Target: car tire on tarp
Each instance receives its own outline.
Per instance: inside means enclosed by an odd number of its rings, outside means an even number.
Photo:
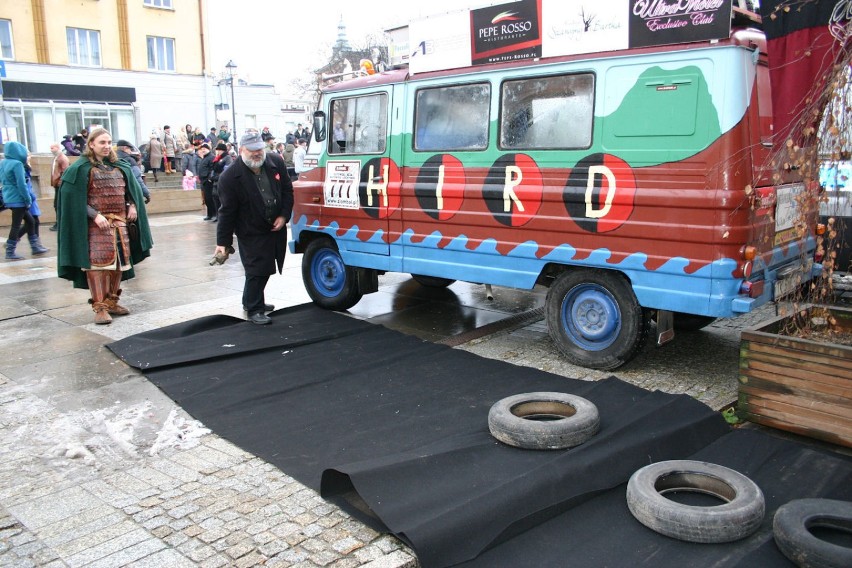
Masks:
[[[776,544],[783,554],[799,567],[824,568],[845,568],[852,567],[852,547],[847,547],[824,540],[815,535],[811,529],[818,527],[833,529],[852,534],[852,502],[827,499],[810,498],[790,501],[778,509],[773,519],[773,533]]]
[[[489,430],[494,438],[508,445],[525,449],[545,450],[564,449],[580,445],[597,433],[600,423],[598,408],[585,398],[570,394],[554,392],[534,392],[515,395],[503,399],[492,405],[488,415]]]
[[[765,513],[765,501],[761,489],[746,476],[734,470],[715,464],[691,460],[671,460],[654,463],[637,470],[628,481],[626,497],[628,507],[635,518],[647,527],[661,534],[683,541],[705,543],[718,543],[735,541],[750,535],[759,528]],[[725,503],[708,507],[682,504],[668,499],[664,494],[681,491],[706,494],[717,498]]]

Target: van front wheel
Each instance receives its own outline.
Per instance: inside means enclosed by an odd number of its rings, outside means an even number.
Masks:
[[[548,291],[545,308],[548,327],[551,337],[561,353],[573,363],[585,367],[604,370],[612,370],[628,362],[637,354],[644,344],[649,332],[651,311],[641,308],[628,280],[620,274],[608,271],[577,269],[567,271],[559,276]]]
[[[307,247],[302,260],[302,274],[306,289],[313,302],[323,308],[338,311],[349,309],[361,299],[362,295],[358,287],[355,269],[345,265],[335,244],[327,238],[323,238],[311,242]]]

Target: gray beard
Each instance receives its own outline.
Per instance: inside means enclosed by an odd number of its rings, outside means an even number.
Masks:
[[[252,160],[251,158],[241,154],[241,158],[245,164],[247,166],[251,169],[255,170],[259,170],[262,166],[265,160],[266,153],[264,150],[264,157],[257,160]]]

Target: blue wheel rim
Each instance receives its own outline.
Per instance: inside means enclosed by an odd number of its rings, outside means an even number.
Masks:
[[[603,287],[592,284],[584,284],[571,289],[563,300],[561,308],[561,316],[563,324],[563,329],[571,341],[583,349],[589,351],[601,351],[611,346],[616,340],[621,330],[622,324],[618,305],[614,297]]]
[[[311,275],[316,291],[322,295],[330,298],[338,296],[343,290],[346,283],[346,268],[340,256],[336,251],[329,249],[323,249],[314,255],[311,264]]]

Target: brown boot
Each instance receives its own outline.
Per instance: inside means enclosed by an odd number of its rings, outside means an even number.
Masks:
[[[109,314],[109,307],[105,301],[107,295],[111,284],[111,273],[103,270],[90,270],[86,272],[87,281],[90,290],[92,307],[95,314],[95,324],[109,324],[113,321]]]
[[[121,271],[112,271],[110,275],[110,286],[109,291],[105,297],[104,302],[107,306],[109,314],[116,315],[127,315],[131,313],[126,307],[122,306],[118,303],[122,290],[119,288],[121,280]]]
[[[92,305],[95,313],[94,324],[112,324],[112,319],[110,315],[108,305],[104,302],[93,302]]]

